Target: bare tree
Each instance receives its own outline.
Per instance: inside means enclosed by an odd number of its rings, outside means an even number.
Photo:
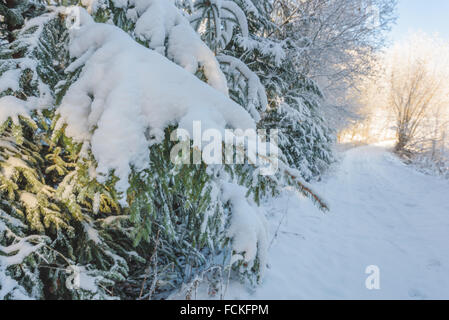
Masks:
[[[408,41],[393,47],[385,57],[388,65],[386,79],[388,91],[387,106],[393,113],[396,124],[397,143],[395,148],[397,152],[404,153],[413,151],[417,145],[430,137],[436,138],[440,132],[440,124],[446,115],[448,100],[448,88],[446,80],[449,73],[448,62],[446,55],[449,51],[447,46],[424,35],[414,35]]]
[[[406,78],[400,73],[392,72],[390,81],[391,86],[389,98],[389,103],[394,112],[396,119],[396,125],[397,143],[395,148],[397,152],[405,152],[410,144],[417,135],[418,131],[422,128],[421,125],[436,102],[437,95],[441,90],[442,85],[440,80],[437,79],[429,73],[424,62],[418,60],[408,67]]]
[[[294,61],[298,72],[312,78],[321,88],[325,94],[327,103],[324,112],[334,128],[338,127],[353,115],[349,103],[345,98],[348,89],[357,83],[358,78],[372,73],[370,60],[385,43],[385,33],[395,20],[395,14],[396,0],[274,0],[275,13],[274,18],[278,26],[277,36],[282,39],[286,39],[287,44],[293,48],[289,53],[288,59]]]
[[[389,133],[394,130],[396,140],[395,151],[411,159],[421,161],[426,166],[436,166],[437,171],[449,173],[449,142],[447,138],[449,134],[449,85],[447,81],[449,74],[449,44],[435,37],[430,37],[424,34],[414,34],[404,41],[391,47],[379,56],[376,63],[379,67],[375,77],[366,79],[357,85],[362,90],[354,93],[355,101],[362,106],[360,113],[366,115],[372,127],[383,128],[388,134],[372,130],[363,134],[372,141],[383,136],[390,136]],[[346,138],[350,136],[362,136],[359,126],[347,128],[342,134]]]
[[[315,79],[326,79],[326,85],[330,89],[343,84],[349,85],[354,83],[353,78],[369,71],[370,64],[365,62],[370,59],[372,54],[384,44],[384,31],[388,30],[391,24],[395,19],[395,12],[396,0],[276,0],[274,2],[280,33],[296,47],[296,60],[302,73]]]

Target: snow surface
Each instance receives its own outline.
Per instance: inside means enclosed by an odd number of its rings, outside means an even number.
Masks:
[[[269,265],[262,284],[252,293],[238,283],[230,283],[225,298],[231,299],[449,299],[449,182],[437,177],[424,175],[405,165],[391,153],[385,145],[375,145],[352,149],[344,153],[342,161],[324,182],[317,183],[315,187],[330,204],[331,211],[327,214],[320,213],[308,200],[300,198],[294,194],[286,195],[272,203],[269,212],[270,245],[268,257]],[[380,268],[380,290],[368,290],[365,285],[366,277],[365,270],[371,264]]]

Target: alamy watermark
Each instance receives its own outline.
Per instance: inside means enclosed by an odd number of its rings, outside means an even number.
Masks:
[[[380,290],[380,269],[378,266],[374,265],[366,266],[365,273],[369,275],[366,279],[365,281],[365,285],[368,290]]]
[[[198,164],[205,163],[209,165],[226,164],[251,164],[257,166],[260,175],[273,175],[277,173],[279,163],[278,134],[278,129],[269,130],[261,129],[256,130],[252,129],[227,129],[221,130],[210,128],[202,131],[201,121],[193,121],[193,127],[191,132],[185,129],[179,128],[173,131],[169,140],[179,142],[171,149],[170,156],[171,162],[175,164]]]

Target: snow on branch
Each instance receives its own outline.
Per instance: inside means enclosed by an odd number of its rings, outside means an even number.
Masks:
[[[249,33],[248,29],[248,25],[246,17],[246,15],[243,11],[235,2],[231,1],[219,1],[221,5],[221,10],[226,11],[233,15],[240,29],[242,37],[248,37]]]
[[[194,2],[194,13],[188,17],[190,22],[202,35],[207,28],[204,28],[205,24],[209,23],[214,27],[206,31],[214,35],[205,35],[209,46],[215,50],[225,48],[232,38],[235,30],[238,28],[241,37],[245,38],[249,38],[248,22],[245,13],[239,5],[233,1],[219,0],[199,0]],[[250,8],[251,12],[254,8]]]
[[[25,237],[20,237],[9,228],[25,228],[24,224],[20,221],[10,216],[0,209],[0,239],[7,239],[13,242],[7,246],[0,245],[0,299],[4,299],[7,296],[17,299],[30,299],[31,297],[21,285],[9,275],[7,269],[10,267],[21,264],[28,257],[33,254],[38,254],[38,252],[45,244],[47,238],[45,236],[37,235],[32,235]]]
[[[216,89],[227,95],[228,91],[226,79],[219,66],[212,51],[204,44],[197,33],[193,30],[188,21],[176,7],[172,1],[162,0],[133,0],[130,2],[135,4],[135,9],[138,16],[135,27],[135,33],[142,41],[147,41],[150,48],[168,57],[191,73],[196,73],[200,67],[202,68],[209,84]]]
[[[79,142],[87,142],[98,164],[97,172],[106,177],[112,170],[119,181],[116,186],[118,191],[126,191],[129,185],[128,178],[132,166],[138,171],[147,168],[149,160],[149,145],[162,141],[164,129],[171,124],[177,124],[190,131],[189,120],[198,120],[202,122],[202,126],[222,130],[227,126],[237,129],[255,129],[255,122],[245,110],[222,93],[214,89],[193,75],[156,52],[137,43],[130,36],[120,29],[111,25],[95,23],[85,10],[76,7],[70,12],[79,11],[80,28],[71,28],[70,33],[70,53],[72,57],[84,59],[85,63],[79,78],[70,86],[62,101],[58,111],[61,117],[57,125],[57,129],[67,124],[65,131],[68,136]]]
[[[43,65],[36,58],[40,53],[44,52],[47,54],[45,46],[46,42],[46,32],[52,22],[58,18],[58,9],[37,17],[27,20],[25,24],[16,37],[17,38],[5,51],[10,58],[0,60],[0,93],[9,90],[16,92],[21,92],[21,78],[30,78],[30,82],[37,87],[39,97],[30,96],[27,100],[27,109],[42,109],[47,108],[53,103],[53,98],[49,86],[43,81],[39,75],[39,69],[43,69]],[[11,107],[13,102],[17,108],[19,103],[11,98],[7,100],[3,100],[0,110],[0,125],[3,118],[1,115],[6,113],[5,109],[7,104]],[[30,75],[24,77],[25,71],[30,71]],[[23,114],[23,109],[19,108],[16,112]]]
[[[237,36],[236,41],[240,47],[241,47],[246,51],[257,51],[261,56],[266,57],[270,57],[273,61],[276,66],[280,66],[283,61],[285,60],[287,55],[285,47],[285,41],[274,41],[270,39],[264,38],[251,38],[247,37]]]
[[[247,108],[250,114],[251,114],[257,123],[260,119],[259,111],[264,112],[268,104],[267,96],[265,89],[256,73],[250,70],[247,65],[238,59],[234,57],[226,55],[220,55],[216,57],[220,63],[220,64],[225,65],[225,69],[229,76],[238,78],[238,75],[241,75],[245,78],[247,86],[247,90],[248,104]]]
[[[246,188],[234,183],[226,183],[222,185],[223,192],[222,197],[225,202],[229,201],[232,207],[233,212],[228,233],[229,237],[232,239],[233,255],[231,259],[231,264],[239,261],[243,261],[247,263],[249,268],[253,266],[257,258],[261,269],[260,271],[263,275],[266,264],[266,259],[268,248],[268,234],[266,221],[264,216],[256,205],[250,203],[245,196],[246,192]]]
[[[13,96],[5,96],[0,98],[0,125],[1,125],[10,118],[14,124],[19,125],[19,116],[25,117],[29,117],[30,112],[30,108],[28,104],[24,101],[17,98]]]

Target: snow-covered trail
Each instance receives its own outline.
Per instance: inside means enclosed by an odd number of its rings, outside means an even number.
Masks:
[[[347,151],[335,172],[324,182],[318,183],[314,186],[330,205],[331,213],[323,214],[315,209],[308,200],[300,199],[295,195],[285,196],[273,205],[272,216],[269,220],[272,234],[279,230],[269,252],[269,267],[263,284],[254,292],[249,292],[238,284],[230,284],[225,298],[235,299],[449,299],[449,182],[434,177],[424,175],[403,164],[382,146],[366,146]],[[365,268],[375,264],[380,270],[380,290],[367,290]]]

